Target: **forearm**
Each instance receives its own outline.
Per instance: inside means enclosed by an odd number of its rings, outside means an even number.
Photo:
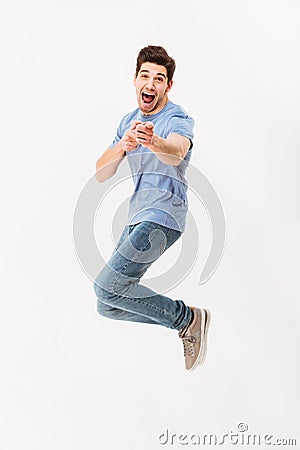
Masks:
[[[149,149],[155,153],[158,158],[162,161],[167,164],[174,165],[179,165],[185,156],[189,148],[190,144],[189,139],[182,136],[176,135],[171,135],[166,139],[160,137],[154,134],[153,137],[152,142],[149,146]]]
[[[98,182],[103,182],[114,175],[117,170],[119,165],[123,159],[125,155],[124,149],[121,140],[112,148],[108,148],[96,162],[96,172],[95,176]]]

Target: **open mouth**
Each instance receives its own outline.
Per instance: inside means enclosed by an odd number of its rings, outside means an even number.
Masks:
[[[144,103],[148,104],[152,103],[155,98],[155,95],[150,94],[143,92],[142,93],[142,99]]]

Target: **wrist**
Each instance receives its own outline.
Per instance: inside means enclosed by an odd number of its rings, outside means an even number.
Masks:
[[[151,142],[151,144],[147,147],[152,151],[159,151],[162,138],[155,134],[154,133]]]
[[[124,146],[122,140],[120,141],[115,145],[114,149],[116,156],[121,157],[126,155],[126,153],[124,149]]]

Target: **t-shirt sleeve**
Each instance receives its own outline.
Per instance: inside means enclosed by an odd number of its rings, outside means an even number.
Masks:
[[[194,119],[188,116],[172,116],[169,120],[167,126],[167,135],[174,133],[181,135],[190,139],[191,143],[191,147],[192,147],[194,134],[193,133],[194,123]]]
[[[123,135],[123,125],[122,127],[123,120],[122,120],[119,125],[117,129],[116,134],[113,141],[109,146],[109,148],[112,148],[122,139]]]
[[[126,130],[129,128],[131,120],[130,115],[130,113],[128,113],[122,118],[119,124],[117,129],[116,134],[113,141],[109,147],[109,148],[113,148],[122,138]]]

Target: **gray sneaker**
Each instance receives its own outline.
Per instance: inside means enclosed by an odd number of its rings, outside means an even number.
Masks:
[[[203,364],[205,360],[207,349],[207,335],[210,322],[210,313],[208,310],[191,307],[194,314],[194,318],[191,324],[187,325],[186,327],[179,331],[179,337],[183,340],[185,362],[185,366],[188,371],[192,371],[199,365]]]

